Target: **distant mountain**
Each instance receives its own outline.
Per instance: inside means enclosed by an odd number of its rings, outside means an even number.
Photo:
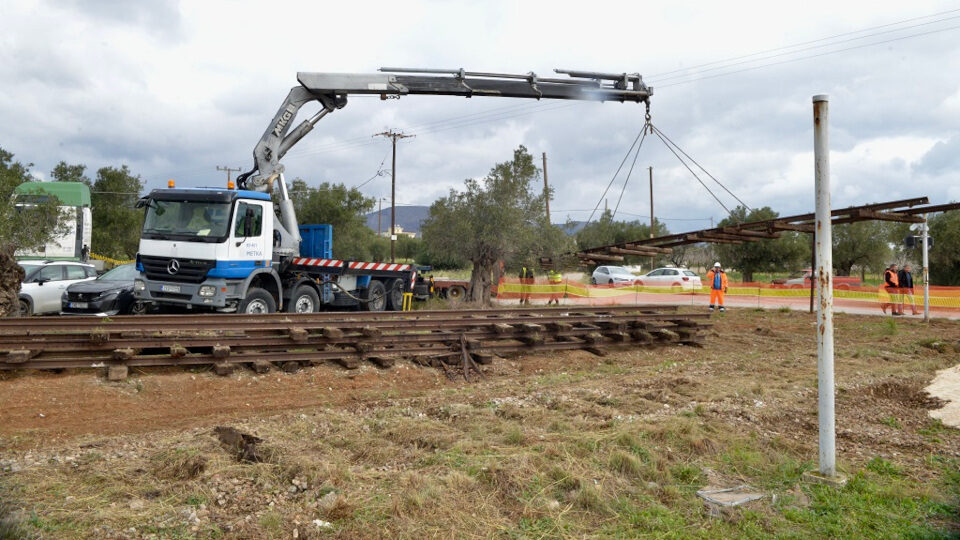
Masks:
[[[580,232],[585,226],[588,222],[580,221],[569,221],[571,222],[560,224],[554,224],[559,227],[569,236],[573,236]]]
[[[419,234],[421,230],[421,224],[429,215],[429,206],[396,206],[396,224],[403,228],[403,232],[415,232]],[[366,215],[366,223],[369,228],[376,232],[378,229],[378,213],[380,216],[380,230],[385,232],[390,230],[390,208],[386,207],[379,211],[372,212]]]

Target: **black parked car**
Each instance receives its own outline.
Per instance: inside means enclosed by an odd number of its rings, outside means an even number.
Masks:
[[[146,304],[136,301],[133,292],[133,283],[138,274],[134,263],[117,266],[94,280],[76,283],[67,288],[61,299],[61,314],[68,315],[90,315],[109,316],[121,314],[142,314],[147,312]]]

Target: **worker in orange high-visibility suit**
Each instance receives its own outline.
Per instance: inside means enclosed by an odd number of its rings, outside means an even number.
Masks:
[[[710,288],[710,301],[709,310],[714,312],[715,304],[719,305],[719,311],[725,312],[724,301],[724,293],[727,291],[728,283],[727,277],[719,262],[716,262],[711,270],[707,273],[706,278]]]

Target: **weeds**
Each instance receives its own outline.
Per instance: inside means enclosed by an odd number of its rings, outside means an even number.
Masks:
[[[883,424],[896,429],[903,429],[898,419],[892,416],[883,418],[880,422]]]
[[[881,335],[894,336],[898,334],[898,328],[897,321],[892,318],[888,318],[890,319],[885,319],[883,324],[881,328]]]
[[[102,537],[105,523],[118,533],[134,526],[139,537],[290,537],[294,526],[302,538],[319,534],[309,524],[314,518],[332,522],[329,534],[341,537],[400,537],[493,536],[509,538],[554,537],[947,537],[957,528],[960,493],[960,460],[946,456],[960,441],[955,431],[934,420],[919,424],[909,411],[883,409],[879,423],[922,438],[923,453],[890,454],[879,441],[858,442],[865,454],[891,456],[857,460],[847,447],[838,457],[851,482],[840,490],[801,483],[801,475],[815,466],[815,372],[806,341],[797,350],[767,351],[756,357],[766,359],[726,373],[717,352],[739,343],[727,340],[701,356],[695,351],[634,351],[608,357],[598,377],[595,363],[563,366],[564,375],[540,373],[490,379],[472,387],[443,386],[417,397],[378,400],[382,385],[367,393],[370,401],[326,408],[319,414],[286,413],[252,419],[239,427],[255,432],[275,452],[267,463],[236,463],[206,432],[191,440],[185,432],[157,432],[144,447],[127,448],[125,438],[112,439],[72,460],[0,476],[0,493],[23,509],[10,521],[11,509],[0,508],[0,537]],[[694,491],[708,485],[751,484],[771,496],[725,513],[721,520],[708,517]],[[858,334],[845,345],[858,356],[888,354],[893,346],[875,338],[886,323],[865,324],[851,316],[845,330]],[[738,325],[751,330],[761,316],[786,339],[810,323],[804,316],[740,311]],[[913,374],[939,357],[925,353],[926,365],[905,355],[903,365],[884,364],[890,375]],[[837,364],[853,382],[868,362],[850,362],[855,368]],[[859,400],[858,385],[851,384],[838,400]],[[194,531],[183,515],[204,515]],[[750,343],[730,354],[757,354]],[[912,336],[902,341],[916,348],[922,335]],[[903,324],[900,333],[914,332],[913,325]]]

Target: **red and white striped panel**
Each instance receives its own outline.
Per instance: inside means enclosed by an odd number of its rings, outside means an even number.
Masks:
[[[293,261],[293,265],[317,267],[334,267],[338,268],[343,267],[344,261],[340,260],[328,259],[306,258],[295,258]]]
[[[407,264],[385,263],[361,262],[348,262],[348,268],[355,270],[395,271],[405,271],[410,270],[411,265]]]

